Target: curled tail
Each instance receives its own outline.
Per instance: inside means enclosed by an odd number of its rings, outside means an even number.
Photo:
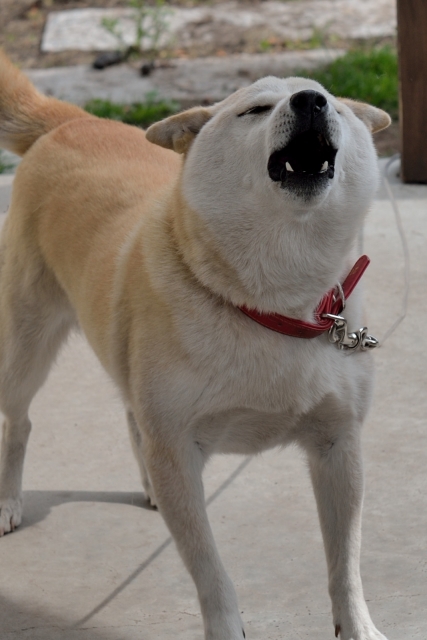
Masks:
[[[51,130],[70,120],[83,117],[93,117],[77,106],[40,94],[25,75],[12,63],[0,49],[0,146],[22,156],[37,139]]]

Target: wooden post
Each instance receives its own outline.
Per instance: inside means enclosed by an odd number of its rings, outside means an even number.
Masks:
[[[400,123],[402,156],[401,169],[401,177],[404,182],[427,183],[427,0],[397,0],[398,14],[398,38],[399,60],[400,90]]]

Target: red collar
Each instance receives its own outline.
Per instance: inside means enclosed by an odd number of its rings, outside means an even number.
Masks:
[[[292,318],[275,313],[265,314],[243,306],[238,308],[244,313],[258,323],[267,328],[285,335],[301,338],[313,338],[318,336],[329,330],[334,323],[334,319],[324,317],[324,314],[328,314],[339,315],[343,309],[343,302],[337,292],[336,286],[324,295],[315,312],[315,323],[312,323]],[[350,295],[359,281],[370,262],[370,260],[365,254],[358,259],[342,285],[344,296],[346,298]]]

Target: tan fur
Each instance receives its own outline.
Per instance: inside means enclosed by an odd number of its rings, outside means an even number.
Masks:
[[[210,119],[211,115],[210,110],[196,107],[178,115],[169,118],[166,125],[159,123],[152,125],[147,133],[147,139],[155,144],[175,151],[178,153],[185,153],[188,149],[192,141],[203,126]]]
[[[39,137],[66,121],[76,118],[86,118],[91,117],[88,113],[76,106],[52,98],[46,97],[39,93],[25,76],[8,59],[0,49],[0,86],[8,89],[0,93],[0,111],[1,115],[0,130],[0,145],[19,155],[23,155]]]
[[[368,127],[374,134],[390,126],[391,122],[390,116],[382,110],[362,102],[360,102],[346,98],[340,98],[339,100],[353,111]]]
[[[341,640],[385,640],[372,623],[363,596],[359,570],[360,526],[363,484],[359,431],[369,405],[372,368],[368,354],[345,355],[330,344],[326,336],[307,341],[280,335],[256,325],[235,307],[239,304],[310,320],[321,296],[347,273],[355,258],[356,240],[376,184],[375,154],[368,130],[349,105],[343,105],[316,83],[307,80],[266,78],[209,109],[196,108],[152,126],[146,136],[142,130],[89,116],[76,107],[41,96],[3,55],[0,59],[0,140],[5,147],[26,155],[17,170],[9,215],[2,235],[0,289],[0,405],[5,417],[0,465],[0,536],[20,525],[22,510],[21,484],[25,449],[30,429],[28,409],[69,329],[79,323],[102,364],[120,388],[126,406],[130,437],[148,497],[158,505],[198,590],[207,640],[242,640],[243,632],[236,594],[219,558],[207,518],[201,476],[204,463],[213,452],[253,454],[273,446],[297,442],[307,453],[325,542],[334,622],[341,630]],[[266,170],[268,155],[288,135],[281,122],[293,123],[288,98],[306,87],[327,93],[330,106],[327,125],[339,149],[335,179],[311,202],[290,195],[270,179]],[[359,286],[347,304],[350,325],[360,327],[362,315]],[[270,119],[240,116],[260,99],[272,102]],[[377,128],[378,113],[365,110],[363,118],[368,128]]]

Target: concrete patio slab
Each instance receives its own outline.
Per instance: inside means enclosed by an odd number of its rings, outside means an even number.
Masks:
[[[194,589],[159,514],[148,507],[142,496],[137,468],[127,438],[124,414],[118,395],[81,336],[74,336],[63,352],[48,381],[35,400],[31,412],[33,424],[24,477],[25,513],[21,528],[0,540],[0,637],[5,640],[202,640],[202,624]],[[426,640],[427,634],[427,453],[426,335],[423,326],[427,311],[425,284],[427,269],[427,188],[394,185],[410,250],[411,274],[408,316],[375,356],[377,376],[374,404],[364,431],[366,474],[362,564],[365,593],[374,620],[389,640]],[[284,451],[271,451],[256,458],[216,457],[208,466],[205,477],[210,519],[223,560],[237,588],[248,640],[322,640],[333,637],[324,557],[316,510],[304,458],[292,447]],[[389,201],[380,192],[366,223],[363,248],[373,261],[365,276],[369,329],[379,338],[400,313],[403,285],[403,262],[400,242]],[[0,183],[1,208],[5,208],[11,184]]]

